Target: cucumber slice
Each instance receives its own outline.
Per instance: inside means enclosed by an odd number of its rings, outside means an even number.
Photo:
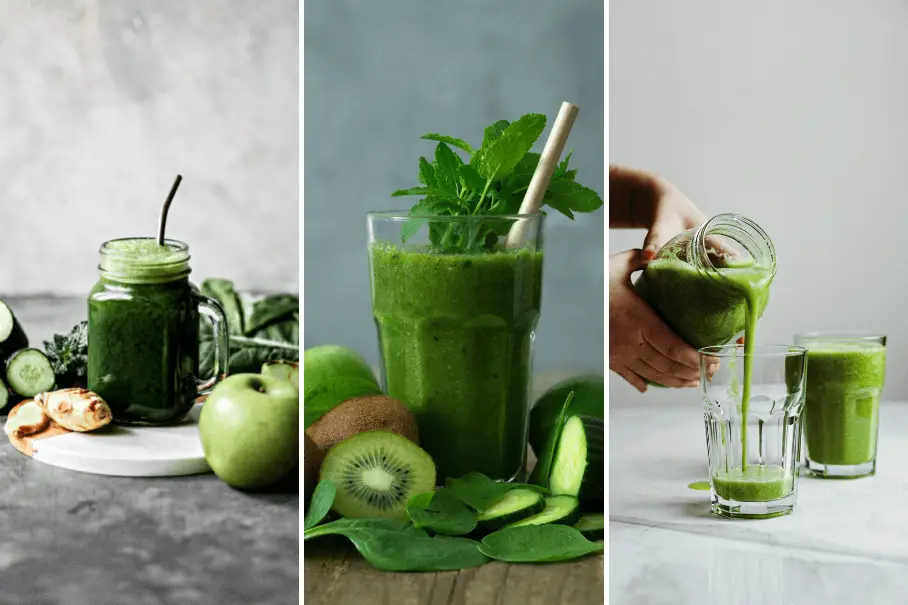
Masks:
[[[586,537],[591,540],[604,540],[604,514],[600,513],[588,513],[583,515],[580,519],[573,527],[582,533]]]
[[[549,488],[552,494],[574,496],[579,499],[585,510],[595,513],[604,509],[604,422],[597,418],[582,416],[571,416],[565,423],[556,450],[549,479]]]
[[[10,395],[9,390],[5,382],[0,378],[0,412],[5,414],[8,410],[6,409],[9,402]]]
[[[39,393],[51,391],[55,384],[55,375],[54,370],[48,358],[42,351],[35,349],[23,349],[14,353],[6,363],[6,380],[11,390],[18,395],[25,398],[31,398]]]
[[[5,362],[17,351],[28,347],[28,339],[23,329],[10,308],[5,302],[0,301],[0,362]]]
[[[544,496],[537,491],[525,488],[516,488],[508,491],[505,495],[477,517],[482,529],[492,531],[499,529],[504,526],[542,512],[545,507]]]
[[[508,525],[506,527],[517,527],[531,525],[539,525],[555,523],[560,524],[572,525],[580,519],[581,513],[579,502],[576,497],[562,495],[545,498],[545,507],[543,511],[534,515]]]

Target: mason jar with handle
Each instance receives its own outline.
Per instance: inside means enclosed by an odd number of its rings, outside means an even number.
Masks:
[[[680,336],[695,348],[724,345],[744,334],[746,314],[751,303],[756,320],[762,315],[768,302],[770,285],[776,272],[776,253],[771,239],[761,227],[748,218],[735,214],[719,214],[700,226],[678,234],[660,249],[634,284],[636,290]]]
[[[190,283],[189,246],[182,242],[167,239],[162,247],[154,238],[126,238],[105,242],[100,249],[100,279],[91,291],[88,302],[88,388],[102,397],[109,405],[116,423],[140,425],[165,425],[180,421],[193,406],[198,396],[206,393],[228,373],[228,340],[227,321],[223,310],[216,301],[201,294],[196,286]],[[200,346],[199,315],[211,320],[214,330],[215,373],[210,379],[198,379]]]

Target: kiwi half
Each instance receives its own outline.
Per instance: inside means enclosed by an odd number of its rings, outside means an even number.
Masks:
[[[321,466],[320,479],[331,479],[337,490],[333,510],[344,517],[362,518],[379,517],[407,520],[406,504],[411,496],[433,490],[435,486],[436,470],[432,459],[425,451],[408,439],[388,431],[376,430],[358,434],[338,443],[329,450]]]

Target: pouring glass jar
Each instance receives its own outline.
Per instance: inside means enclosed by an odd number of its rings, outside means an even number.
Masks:
[[[776,271],[776,254],[772,241],[764,230],[752,220],[736,214],[719,214],[700,226],[680,233],[663,246],[648,264],[634,285],[636,290],[683,339],[696,348],[726,344],[743,334],[748,304],[747,292],[752,292],[755,320],[762,315],[768,302],[769,288]]]

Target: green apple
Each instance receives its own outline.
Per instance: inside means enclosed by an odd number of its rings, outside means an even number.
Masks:
[[[278,378],[289,381],[296,387],[299,388],[299,363],[287,361],[270,361],[262,365],[261,374]]]
[[[363,358],[356,352],[348,348],[336,345],[323,345],[308,349],[304,353],[304,390],[306,394],[320,384],[332,378],[345,377],[359,378],[377,385],[373,371]]]
[[[299,391],[291,382],[270,376],[255,374],[236,374],[226,378],[216,386],[205,401],[199,420],[199,430],[205,458],[216,475],[231,486],[242,489],[256,489],[266,487],[277,482],[298,465],[299,451]]]

